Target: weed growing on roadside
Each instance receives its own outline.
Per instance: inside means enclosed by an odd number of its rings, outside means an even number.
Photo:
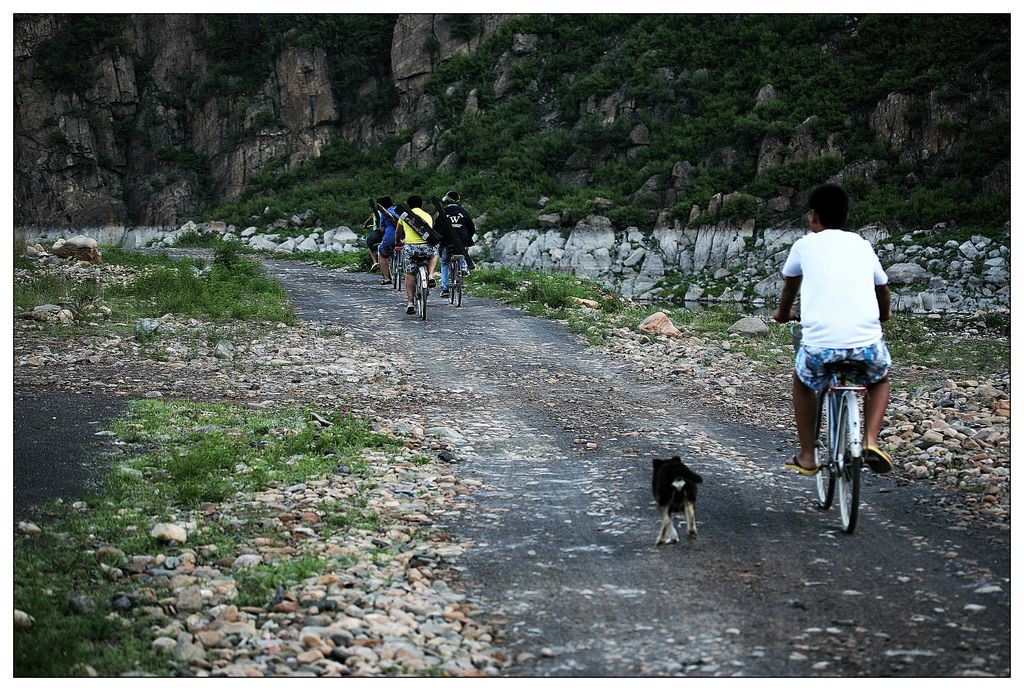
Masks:
[[[319,574],[329,573],[332,569],[330,561],[311,555],[304,555],[300,557],[294,557],[269,564],[261,564],[241,570],[235,574],[238,596],[235,603],[240,607],[250,606],[265,607],[274,596],[277,589]],[[342,559],[333,560],[342,568],[352,565],[351,561]]]
[[[381,521],[362,494],[376,486],[363,455],[366,448],[397,452],[399,444],[371,430],[367,422],[337,413],[325,416],[333,424],[325,429],[310,420],[309,410],[250,411],[236,406],[138,400],[112,428],[123,443],[100,490],[72,506],[56,503],[35,519],[44,527],[40,535],[17,537],[14,552],[14,605],[37,619],[32,629],[18,632],[13,650],[17,676],[67,676],[81,673],[77,666],[86,661],[102,676],[116,676],[128,671],[173,675],[174,669],[168,658],[150,649],[153,630],[146,616],[121,617],[110,608],[112,598],[127,587],[125,580],[110,581],[94,555],[100,545],[115,545],[127,555],[168,553],[168,547],[151,538],[148,531],[156,521],[179,520],[183,512],[204,502],[218,503],[238,492],[265,490],[270,482],[293,483],[325,475],[335,464],[344,462],[360,480],[354,497],[324,503],[321,509],[330,531],[381,530]],[[287,587],[308,577],[350,567],[355,559],[343,556],[326,559],[308,554],[235,572],[239,606],[266,606],[279,587]],[[275,515],[269,508],[255,507],[244,517],[210,515],[189,532],[202,544],[230,556],[238,543],[263,535],[285,544],[288,532],[267,534],[266,521]],[[89,595],[93,609],[77,613],[68,606],[70,596]],[[118,556],[108,566],[125,567]]]

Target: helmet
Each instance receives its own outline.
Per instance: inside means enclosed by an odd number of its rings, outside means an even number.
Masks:
[[[448,191],[445,195],[442,200],[443,202],[452,203],[459,203],[460,199],[460,195],[455,191]]]

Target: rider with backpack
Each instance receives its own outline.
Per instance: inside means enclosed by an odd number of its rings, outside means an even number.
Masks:
[[[474,237],[476,233],[475,225],[470,215],[461,204],[461,197],[457,191],[448,191],[441,201],[445,204],[443,212],[447,220],[447,224],[436,224],[439,226],[445,225],[455,234],[463,249],[467,249],[474,244]],[[457,252],[455,238],[448,237],[441,241],[441,272],[442,298],[449,296],[449,257]],[[463,276],[469,276],[469,269],[465,256],[460,259],[460,269]]]

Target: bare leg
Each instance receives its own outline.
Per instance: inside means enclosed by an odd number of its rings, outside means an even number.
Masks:
[[[868,395],[865,404],[865,417],[864,446],[878,446],[878,440],[889,398],[890,390],[889,378],[887,375],[883,380],[867,387]]]
[[[407,300],[407,305],[414,305],[415,278],[413,274],[406,273],[405,278],[405,289]]]
[[[697,539],[697,531],[695,515],[695,506],[693,502],[685,501],[685,507],[688,533],[688,537],[692,539]]]
[[[391,281],[389,262],[386,257],[382,257],[383,262],[381,260],[380,266],[382,274],[382,279],[387,282]]]
[[[429,259],[428,268],[428,278],[433,279],[435,274],[436,268],[438,262],[438,258],[436,254]]]
[[[794,372],[793,379],[793,403],[800,448],[798,455],[798,464],[809,469],[815,467],[815,456],[814,452],[817,433],[815,429],[815,421],[817,410],[817,401],[816,392],[804,385]]]

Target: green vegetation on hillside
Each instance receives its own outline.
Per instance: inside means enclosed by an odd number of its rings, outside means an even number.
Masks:
[[[665,208],[685,224],[694,203],[705,208],[712,194],[739,191],[767,199],[785,187],[800,192],[841,172],[853,199],[852,226],[877,221],[923,227],[950,220],[973,226],[1000,226],[1008,219],[1009,195],[983,180],[1008,159],[1009,124],[995,100],[1009,89],[1009,41],[1006,15],[874,15],[855,18],[837,15],[531,15],[510,20],[474,53],[459,54],[436,67],[425,89],[435,100],[440,136],[436,158],[455,151],[462,161],[455,173],[435,174],[413,168],[394,171],[394,153],[412,134],[405,132],[366,153],[340,142],[327,147],[322,158],[292,170],[268,170],[251,184],[241,207],[220,206],[207,216],[246,221],[256,208],[315,208],[326,222],[353,222],[363,214],[363,198],[372,194],[428,194],[455,183],[477,213],[488,212],[485,228],[503,230],[534,225],[541,195],[553,200],[545,211],[561,211],[568,226],[593,212],[589,201],[601,195],[617,205],[608,214],[617,227],[650,227],[658,210]],[[947,154],[924,159],[912,151],[897,151],[877,140],[868,122],[875,106],[893,91],[909,96],[908,125],[930,124],[953,144]],[[811,138],[821,153],[756,173],[761,144],[771,136],[783,144],[799,133]],[[508,90],[499,99],[493,91],[500,57],[509,53],[517,34],[536,34],[536,48],[513,58]],[[664,202],[674,163],[686,160],[697,168],[691,184],[680,189],[674,204]],[[740,208],[763,225],[798,218],[799,208],[784,213]],[[616,97],[621,111],[612,123],[599,107],[607,97]],[[648,144],[635,146],[629,138],[636,125],[646,126]],[[475,89],[481,113],[465,116],[466,98]],[[775,88],[775,98],[757,104],[755,95],[768,83]],[[950,112],[949,120],[925,124],[922,119],[930,112]],[[651,177],[659,183],[659,193],[638,193]],[[869,163],[867,174],[853,167]]]
[[[371,96],[360,99],[339,98],[339,102],[352,104],[352,114],[386,112],[398,102],[389,77],[391,38],[397,16],[384,14],[363,15],[341,14],[219,14],[203,17],[209,33],[203,47],[212,62],[211,72],[200,85],[201,97],[215,96],[219,98],[254,94],[273,71],[275,58],[285,45],[296,45],[324,51],[332,69],[333,87],[339,97],[348,96],[367,79],[377,79],[378,87]]]
[[[124,35],[129,20],[128,15],[76,14],[57,16],[58,31],[54,36],[40,43],[37,50],[41,76],[50,87],[63,92],[82,92],[92,86],[96,78],[95,70],[88,57],[105,52],[128,51],[132,44]]]

